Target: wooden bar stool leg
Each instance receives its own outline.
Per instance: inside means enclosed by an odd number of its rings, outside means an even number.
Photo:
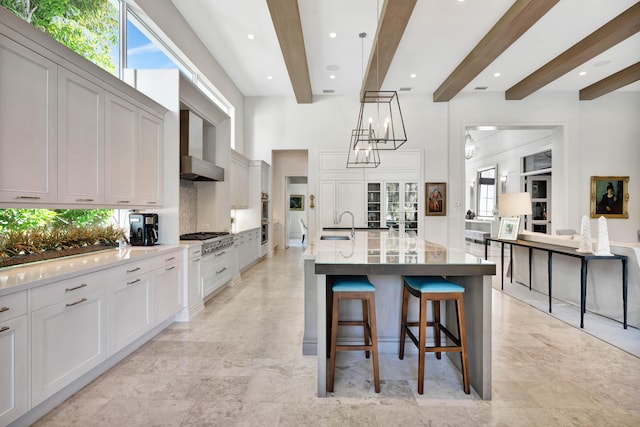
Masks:
[[[425,370],[425,359],[426,337],[427,313],[427,299],[423,294],[420,299],[419,332],[418,359],[419,364],[418,377],[418,394],[423,394]]]
[[[462,349],[461,354],[461,365],[463,378],[464,390],[466,394],[470,394],[470,385],[468,361],[468,356],[466,336],[466,326],[464,314],[464,303],[462,294],[459,294],[456,300],[456,305],[458,325],[458,335]]]
[[[435,347],[441,347],[441,302],[438,300],[433,300],[434,316],[434,331]],[[441,352],[436,352],[436,358],[441,360]]]
[[[372,354],[373,364],[374,382],[375,392],[378,393],[380,392],[380,380],[379,369],[378,350],[377,327],[376,312],[375,301],[375,297],[376,296],[372,295],[368,305],[370,312],[369,318],[370,320],[370,330],[371,338]]]
[[[363,316],[362,314],[363,322],[363,328],[364,342],[365,346],[371,345],[370,334],[370,329],[368,329],[369,321],[369,301],[366,299],[362,299],[362,308]],[[370,351],[365,351],[365,356],[367,359],[370,358]]]
[[[403,299],[401,319],[400,335],[399,352],[399,359],[403,360],[404,356],[405,342],[406,336],[406,332],[405,328],[407,327],[408,307],[409,296],[410,296],[409,292],[404,285],[403,288]]]
[[[330,356],[329,379],[327,384],[327,388],[329,392],[333,392],[334,386],[335,369],[336,361],[336,351],[338,330],[339,312],[339,306],[340,298],[338,292],[333,294],[331,330],[330,352]],[[318,357],[322,357],[319,354]]]

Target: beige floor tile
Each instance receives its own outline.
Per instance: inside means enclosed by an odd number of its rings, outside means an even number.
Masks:
[[[640,426],[640,359],[499,291],[499,276],[493,279],[493,366],[493,401],[483,401],[475,393],[464,395],[460,374],[446,358],[437,361],[433,355],[427,355],[424,395],[417,395],[417,355],[408,353],[401,362],[396,354],[380,354],[381,394],[374,393],[371,361],[360,352],[338,354],[335,389],[328,398],[316,398],[316,357],[302,355],[304,316],[303,266],[300,248],[291,248],[261,262],[242,275],[242,280],[233,287],[226,288],[206,303],[205,310],[189,322],[174,324],[44,417],[36,426],[368,426],[631,426]],[[491,247],[490,258],[499,262],[499,251]],[[484,249],[477,245],[469,249],[484,257]]]

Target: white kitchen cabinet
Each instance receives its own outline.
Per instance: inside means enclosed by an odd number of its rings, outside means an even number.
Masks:
[[[107,358],[107,288],[102,287],[31,312],[31,405],[37,405],[99,364]]]
[[[204,299],[219,289],[226,283],[231,280],[233,273],[232,267],[233,263],[233,257],[232,259],[233,250],[232,246],[204,256],[202,262],[203,290]]]
[[[353,213],[355,227],[365,227],[365,189],[363,181],[331,181],[325,180],[319,182],[319,191],[316,203],[319,215],[320,227],[351,227],[351,217],[348,215],[343,216],[342,221],[338,223],[333,221],[339,219],[340,214],[345,211],[349,211]]]
[[[182,306],[182,271],[181,254],[176,252],[162,256],[160,261],[156,266],[154,273],[153,286],[153,302],[154,326],[178,313]]]
[[[6,425],[27,412],[28,406],[28,336],[26,308],[27,297],[25,291],[15,293],[0,298],[0,379],[0,425]]]
[[[161,119],[141,109],[138,112],[137,128],[138,126],[138,134],[136,151],[137,151],[135,187],[135,198],[138,205],[149,206],[161,205],[162,199],[163,178],[162,173],[163,152],[162,147],[163,136],[162,132],[163,124]]]
[[[408,232],[418,236],[418,213],[419,191],[417,182],[389,181],[385,182],[367,182],[367,227],[372,228],[391,228],[396,229],[403,233]]]
[[[95,84],[63,68],[59,68],[58,79],[58,197],[59,203],[79,203],[87,205],[104,203],[104,105],[105,91]]]
[[[249,207],[249,161],[245,157],[234,151],[231,151],[230,162],[230,177],[231,199],[231,209],[245,209]]]
[[[137,139],[138,131],[137,127],[138,111],[137,107],[130,103],[107,92],[105,108],[105,201],[109,204],[124,206],[135,204],[136,165],[138,164]]]
[[[148,264],[133,264],[104,273],[113,276],[113,282],[110,287],[109,314],[109,355],[114,354],[141,336],[153,326],[152,311],[152,284],[153,274]]]
[[[0,201],[16,204],[49,204],[57,201],[57,70],[57,65],[38,54],[5,37],[0,34]]]

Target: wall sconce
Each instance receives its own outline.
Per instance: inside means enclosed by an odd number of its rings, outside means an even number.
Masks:
[[[315,201],[315,197],[312,193],[309,197],[310,201],[309,208],[310,206],[310,210],[311,209],[315,208],[314,199]]]
[[[508,174],[508,172],[503,172],[500,177],[502,194],[506,192],[506,186]]]

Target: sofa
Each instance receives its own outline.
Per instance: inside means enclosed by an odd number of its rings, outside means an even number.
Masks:
[[[602,260],[591,260],[588,265],[586,310],[623,323],[622,283],[622,269],[620,261]],[[580,307],[580,259],[556,254],[553,258],[552,277],[553,282],[552,297],[576,306]],[[610,241],[611,253],[628,256],[628,325],[640,329],[640,243],[623,243]],[[548,252],[533,250],[532,271],[532,289],[548,295]],[[580,242],[580,234],[556,236],[526,231],[519,235],[519,239],[568,247],[578,249]],[[529,282],[528,261],[528,248],[513,246],[513,281],[528,286]],[[593,248],[597,248],[597,242],[594,238]]]

